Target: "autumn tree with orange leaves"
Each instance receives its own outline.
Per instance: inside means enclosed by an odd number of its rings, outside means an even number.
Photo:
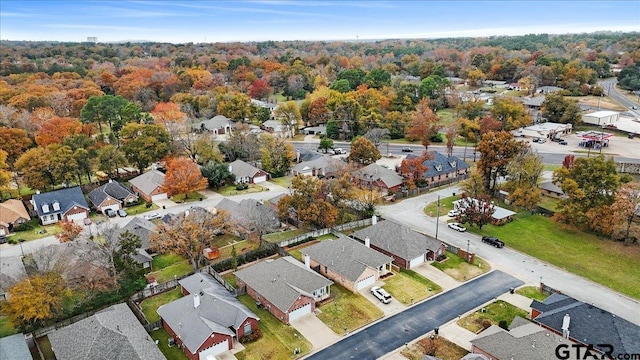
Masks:
[[[80,134],[83,128],[82,123],[76,119],[65,117],[57,117],[55,116],[42,124],[35,136],[36,143],[41,146],[46,146],[52,144],[61,144],[65,137]]]
[[[433,159],[432,155],[426,151],[421,155],[416,157],[410,156],[404,159],[401,163],[400,170],[400,174],[404,177],[409,188],[414,189],[424,181],[424,174],[428,169],[422,164],[428,160]]]
[[[78,224],[72,221],[61,221],[59,224],[62,230],[61,232],[55,235],[55,238],[59,240],[62,243],[72,241],[76,239],[81,233],[83,228]]]
[[[185,122],[187,118],[186,114],[182,112],[179,104],[172,102],[159,102],[151,112],[154,119],[155,124],[162,125],[168,133],[172,141],[176,140],[178,136],[186,131]]]
[[[193,160],[183,157],[179,157],[177,158],[173,158],[167,161],[167,167],[163,188],[168,194],[184,194],[186,199],[188,198],[188,194],[195,191],[201,190],[206,188],[208,183],[206,178],[203,177],[199,167]]]
[[[8,315],[14,324],[24,329],[28,329],[33,327],[37,327],[47,321],[53,319],[61,313],[66,291],[66,285],[64,280],[61,275],[55,272],[51,272],[43,274],[36,275],[21,281],[9,289],[9,298],[3,306],[3,312]]]
[[[418,104],[415,111],[413,112],[411,124],[406,135],[409,140],[420,140],[422,145],[425,146],[426,151],[431,143],[431,137],[437,133],[439,129],[439,118],[429,106],[429,101],[426,99],[422,99]]]

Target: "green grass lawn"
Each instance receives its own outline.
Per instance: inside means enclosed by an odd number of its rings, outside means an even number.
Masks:
[[[489,320],[492,325],[499,325],[499,322],[503,320],[507,322],[507,325],[510,325],[515,316],[520,316],[526,318],[528,314],[527,311],[518,308],[504,301],[499,300],[486,307],[486,313],[479,310],[457,321],[457,324],[462,327],[475,333],[477,333],[483,328],[482,324],[484,320]]]
[[[282,187],[287,188],[291,187],[292,176],[284,176],[284,177],[272,178],[269,181]]]
[[[384,280],[385,284],[384,289],[388,291],[393,297],[405,305],[410,305],[436,294],[442,291],[441,287],[424,277],[414,271],[401,269],[400,273],[394,271],[394,275]]]
[[[187,275],[192,272],[193,272],[193,268],[188,260],[182,260],[159,270],[149,273],[149,275],[154,277],[158,283],[163,283],[175,278],[180,278]]]
[[[167,253],[168,254],[163,254],[153,257],[152,264],[153,269],[158,270],[162,269],[179,262],[185,260],[185,258],[177,254]]]
[[[562,165],[554,164],[544,164],[543,167],[543,171],[553,171],[562,167]]]
[[[460,196],[453,196],[440,199],[440,208],[439,215],[442,216],[447,214],[449,210],[453,210],[453,202],[460,199]],[[423,210],[425,214],[432,217],[436,217],[437,213],[437,200],[427,205]]]
[[[18,331],[14,326],[9,317],[2,315],[0,315],[0,338],[4,337],[18,333]]]
[[[549,295],[545,294],[540,291],[538,287],[532,286],[528,286],[517,289],[516,288],[516,293],[517,293],[528,298],[530,298],[536,300],[541,301],[547,298]]]
[[[233,246],[235,246],[237,255],[239,255],[245,252],[255,249],[259,247],[259,244],[260,243],[246,240],[243,240],[233,245],[229,245],[219,248],[220,252],[220,257],[214,261],[224,260],[231,257]]]
[[[255,342],[244,344],[246,349],[234,355],[240,360],[259,360],[263,359],[278,360],[287,360],[291,359],[295,348],[300,348],[302,354],[308,353],[311,349],[311,345],[295,328],[286,325],[280,321],[266,310],[257,308],[255,300],[245,294],[237,298],[260,318],[260,329],[263,337]]]
[[[331,286],[331,294],[333,301],[326,303],[320,307],[321,313],[316,316],[337,334],[343,335],[346,328],[350,332],[374,321],[382,317],[384,313],[378,307],[373,305],[363,296],[358,293],[354,293],[336,284]]]
[[[640,269],[637,265],[640,261],[640,246],[625,246],[621,243],[604,239],[592,234],[565,227],[550,218],[523,212],[516,215],[514,221],[503,226],[485,225],[481,231],[474,227],[469,230],[480,235],[490,235],[498,237],[508,246],[573,273],[584,277],[627,295],[640,300]]]
[[[477,256],[475,257],[474,261],[471,265],[464,259],[453,253],[447,251],[446,254],[448,260],[443,262],[432,262],[430,265],[440,270],[459,281],[465,281],[478,276],[491,270],[491,267],[487,261]]]
[[[309,232],[312,230],[301,228],[299,229],[291,230],[267,234],[263,236],[263,240],[272,243],[278,243],[282,241],[291,239]]]
[[[236,287],[237,278],[236,277],[233,272],[229,272],[223,275],[222,274],[223,279],[233,286]]]
[[[151,323],[160,320],[160,316],[158,315],[157,310],[160,306],[180,298],[182,295],[179,286],[176,289],[160,294],[144,300],[140,305],[141,308],[147,320]]]
[[[437,111],[437,114],[440,118],[440,124],[442,124],[442,127],[445,128],[450,124],[455,123],[458,119],[456,115],[455,114],[455,109],[445,108],[447,109],[442,109]]]
[[[43,226],[39,224],[37,218],[34,218],[29,221],[29,224],[32,228],[28,230],[14,232],[16,233],[10,237],[16,239],[23,239],[24,241],[28,241],[42,238],[60,233],[61,229],[59,225],[55,224]]]
[[[199,201],[202,199],[206,198],[206,197],[199,193],[194,191],[187,194],[186,199],[184,194],[178,194],[171,197],[170,198],[171,201],[178,203],[186,203],[190,202]]]
[[[153,204],[148,208],[146,207],[146,203],[143,202],[140,204],[128,207],[125,208],[125,209],[129,215],[135,215],[139,214],[158,209],[159,207],[155,204],[151,203]]]
[[[556,211],[559,201],[559,199],[547,196],[542,196],[540,201],[537,205],[543,208],[546,209],[553,211]]]
[[[236,185],[230,185],[224,186],[214,191],[224,196],[227,196],[243,194],[253,193],[265,191],[268,191],[268,188],[259,185],[253,184],[249,184],[248,189],[242,190],[236,190]]]
[[[210,245],[213,246],[220,248],[229,245],[233,244],[237,244],[244,241],[241,238],[232,234],[221,234],[223,235],[218,235],[212,238],[211,241]],[[240,247],[237,247],[237,250],[240,250]]]
[[[168,344],[169,334],[162,328],[154,331],[149,335],[155,340],[158,340],[158,346],[160,350],[165,356],[169,360],[188,360],[187,356],[176,346],[169,347]]]

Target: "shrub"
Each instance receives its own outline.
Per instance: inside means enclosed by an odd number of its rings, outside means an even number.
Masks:
[[[236,185],[236,190],[244,190],[248,189],[249,185],[245,183],[241,183]]]
[[[491,321],[487,319],[483,319],[481,323],[483,329],[487,329],[488,328],[492,325]]]
[[[34,227],[32,223],[30,222],[25,222],[15,227],[14,230],[15,231],[17,232],[20,231],[32,230]]]
[[[244,336],[240,339],[240,343],[244,344],[255,341],[261,338],[262,336],[261,332],[259,328],[253,330],[251,334]]]
[[[499,327],[508,331],[509,330],[508,328],[507,321],[505,320],[500,320],[498,325]]]
[[[8,243],[13,245],[18,244],[18,240],[12,237],[13,238],[9,238],[8,241]]]

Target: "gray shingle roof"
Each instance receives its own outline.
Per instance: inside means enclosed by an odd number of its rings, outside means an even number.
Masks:
[[[14,285],[22,279],[27,277],[26,269],[22,261],[21,257],[17,256],[10,257],[0,257],[0,289],[6,290],[10,287]]]
[[[273,209],[253,199],[243,199],[238,203],[224,197],[216,206],[216,209],[225,210],[230,216],[232,220],[246,229],[252,231],[255,229],[255,219],[259,219],[260,223],[265,226],[267,231],[279,228],[280,222],[277,212]]]
[[[367,247],[355,240],[342,236],[334,240],[326,240],[301,250],[303,254],[308,255],[315,260],[323,265],[327,266],[342,276],[352,281],[356,281],[368,267],[376,269],[381,266],[392,262],[393,258]]]
[[[71,188],[65,188],[45,193],[38,194],[34,194],[32,198],[35,210],[36,210],[39,216],[54,214],[64,214],[75,206],[78,206],[88,210],[90,209],[80,188],[81,187],[73,187]],[[44,204],[48,205],[48,211],[45,212],[42,207]],[[59,205],[59,211],[54,209],[54,203]]]
[[[564,193],[560,187],[555,184],[551,181],[546,181],[548,182],[543,182],[539,184],[539,188],[545,190],[559,194],[564,194]]]
[[[450,156],[450,157],[438,152],[432,151],[428,153],[433,157],[433,159],[425,160],[422,165],[426,170],[423,174],[423,178],[429,178],[445,174],[454,173],[458,170],[462,170],[470,167],[467,163],[455,156]],[[417,157],[416,155],[409,154],[406,159],[411,159]]]
[[[236,160],[229,164],[230,172],[237,177],[253,177],[261,170],[241,160]]]
[[[116,304],[87,318],[65,327],[59,329],[48,335],[53,350],[58,360],[83,360],[87,359],[106,360],[151,360],[166,359],[126,304]]]
[[[352,233],[352,237],[364,242],[365,238],[369,237],[371,245],[374,245],[406,260],[412,260],[426,253],[427,249],[432,251],[436,251],[441,247],[442,243],[435,239],[404,226],[384,219],[376,224]]]
[[[201,281],[203,285],[208,286],[199,289],[195,292],[162,306],[158,308],[157,312],[182,340],[186,347],[193,353],[203,344],[206,339],[214,333],[225,334],[233,336],[234,332],[229,328],[238,329],[248,317],[260,320],[256,315],[229,293],[219,284],[207,274],[198,273],[180,281],[181,285],[187,283],[193,289],[198,288],[197,284]],[[201,303],[198,307],[194,306],[194,299],[197,295]]]
[[[132,195],[136,196],[131,191],[119,182],[110,180],[110,181],[99,187],[90,192],[87,196],[92,204],[96,207],[100,205],[107,197],[111,197],[120,201],[124,201],[128,196]]]
[[[306,161],[310,161],[325,156],[320,153],[316,151],[309,150],[307,149],[301,148],[296,150],[297,161],[302,162]]]
[[[502,360],[516,359],[539,360],[543,360],[556,359],[555,350],[558,345],[562,344],[571,345],[571,342],[533,323],[527,323],[507,331],[499,327],[494,325],[485,330],[475,338],[471,340],[472,344],[495,357]]]
[[[386,168],[382,166],[375,163],[373,163],[353,172],[352,171],[352,175],[362,181],[369,182],[374,181],[372,182],[381,181],[385,184],[387,188],[392,188],[396,186],[400,185],[404,182],[404,178],[400,175],[394,171]]]
[[[553,294],[542,302],[534,301],[530,306],[542,313],[533,320],[562,334],[562,324],[566,314],[570,315],[570,337],[586,344],[593,344],[597,348],[597,344],[611,344],[614,348],[614,355],[627,353],[631,354],[640,353],[640,326],[634,324],[609,312],[594,306],[561,294]]]
[[[338,159],[324,156],[322,156],[312,160],[306,161],[300,163],[295,165],[291,170],[300,173],[309,171],[313,169],[323,169],[326,174],[334,173],[345,167],[346,163]]]
[[[145,194],[149,194],[155,190],[156,188],[161,187],[164,183],[165,174],[157,170],[151,170],[130,180],[130,184],[136,187]]]
[[[213,130],[223,128],[228,125],[232,128],[235,128],[235,122],[223,115],[217,115],[210,119],[200,122],[197,126],[202,129],[203,128],[207,130]]]
[[[145,249],[145,250],[149,248],[149,241],[150,235],[156,231],[157,226],[150,221],[137,217],[132,217],[130,221],[124,226],[117,231],[121,234],[127,231],[139,237],[141,241],[141,249]]]
[[[287,312],[298,297],[302,294],[309,296],[315,291],[324,287],[331,285],[333,282],[311,270],[306,268],[302,263],[291,257],[287,257],[263,261],[244,269],[240,270],[235,273],[236,277],[244,282],[261,296],[265,298],[283,312]]]
[[[24,335],[22,333],[13,335],[0,338],[0,360],[33,360],[27,344],[25,340]]]

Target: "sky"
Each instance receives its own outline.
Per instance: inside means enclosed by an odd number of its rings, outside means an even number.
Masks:
[[[602,31],[640,31],[640,0],[503,1],[424,1],[418,0],[408,1],[378,0],[368,1],[258,0],[254,1],[176,0],[137,1],[35,0],[0,0],[0,39],[5,40],[58,41],[80,42],[95,36],[99,42],[130,41],[145,41],[184,43],[284,40],[368,40],[412,38],[477,37],[497,35],[519,35],[535,33],[563,34]]]

